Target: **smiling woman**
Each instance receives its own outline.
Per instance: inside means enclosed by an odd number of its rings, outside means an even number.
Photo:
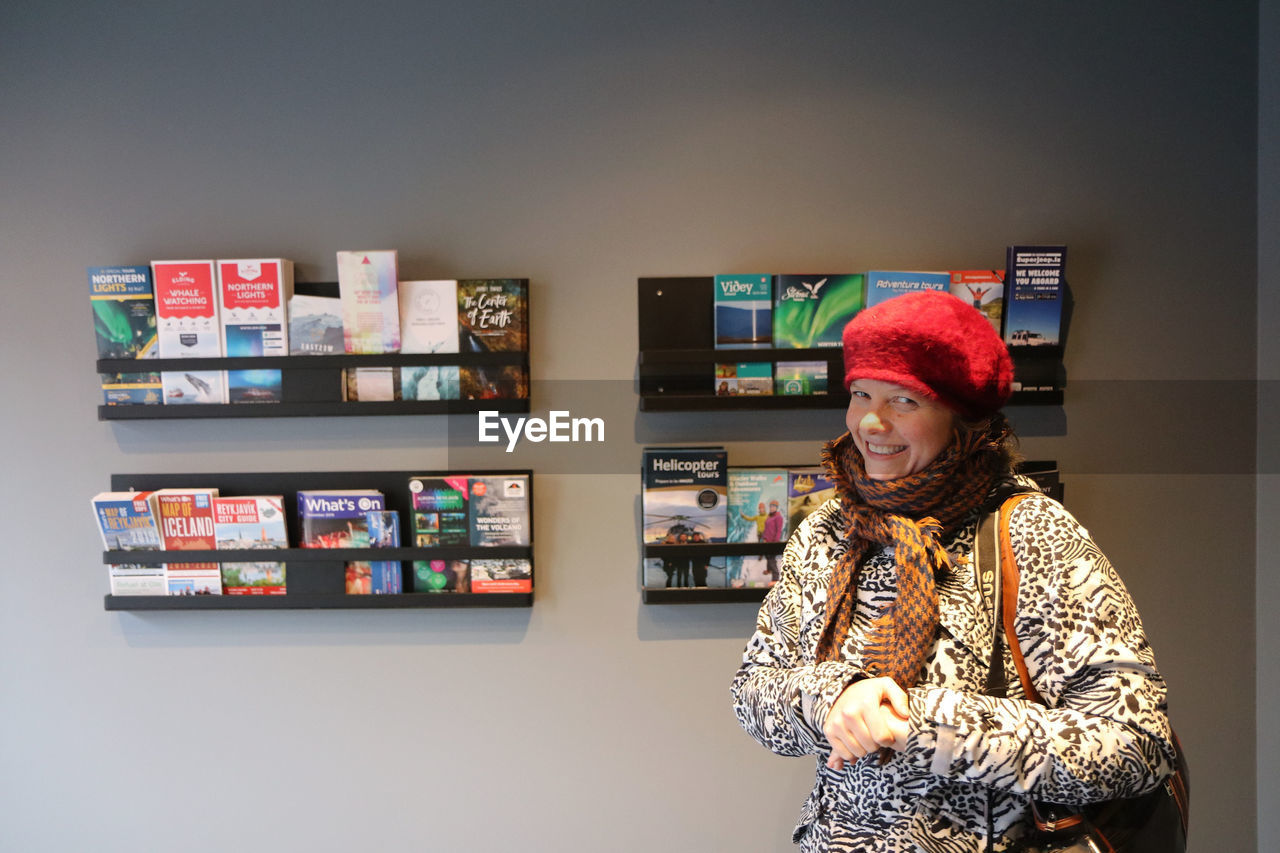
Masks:
[[[984,693],[993,654],[1014,672],[1008,650],[993,651],[993,623],[978,575],[975,540],[979,520],[1007,494],[1035,489],[1013,473],[1013,434],[1001,409],[1009,396],[1013,370],[1007,348],[983,315],[949,293],[930,291],[898,296],[856,315],[843,332],[845,382],[851,394],[845,434],[824,446],[823,464],[836,486],[836,496],[805,519],[786,545],[779,578],[766,597],[733,685],[735,712],[746,731],[777,754],[816,756],[816,780],[793,836],[805,851],[876,851],[886,849],[1009,850],[1030,833],[1032,798],[1076,805],[1151,791],[1172,770],[1174,753],[1165,707],[1165,688],[1133,602],[1109,562],[1060,503],[1038,493],[1024,498],[1006,518],[1020,576],[1012,616],[1034,687],[1053,707],[1029,702],[1017,684],[1001,697]],[[1097,620],[1097,601],[1109,601],[1106,621]]]
[[[856,379],[850,385],[851,400],[846,415],[846,423],[855,444],[863,456],[868,477],[879,480],[890,480],[919,472],[937,456],[951,439],[957,420],[953,412],[934,400],[895,384],[872,379]]]

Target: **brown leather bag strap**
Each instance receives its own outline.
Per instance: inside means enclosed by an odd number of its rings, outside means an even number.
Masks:
[[[1010,532],[1009,518],[1014,507],[1023,499],[1027,497],[1028,493],[1020,493],[1007,498],[998,510],[997,525],[1000,537],[1000,563],[1002,595],[1001,614],[1006,640],[1027,699],[1042,704],[1047,704],[1034,687],[1017,637],[1015,621],[1020,573],[1013,551]]]

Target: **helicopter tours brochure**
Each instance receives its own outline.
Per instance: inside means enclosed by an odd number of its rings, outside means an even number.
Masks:
[[[728,473],[727,452],[720,448],[646,448],[643,452],[643,540],[647,543],[680,544],[704,542],[725,542],[727,537]]]

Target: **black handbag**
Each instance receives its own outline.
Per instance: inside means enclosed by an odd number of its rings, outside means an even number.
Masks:
[[[1013,853],[1185,853],[1189,812],[1189,773],[1181,744],[1174,733],[1175,771],[1149,793],[1079,807],[1032,801],[1035,831],[1013,848]],[[981,584],[990,589],[995,625],[992,657],[985,690],[989,695],[1004,696],[1007,691],[1000,644],[1007,642],[1027,699],[1047,705],[1033,686],[1017,637],[1014,619],[1020,577],[1009,534],[1008,513],[1026,493],[1004,498],[997,509],[984,515],[977,537],[978,576]]]

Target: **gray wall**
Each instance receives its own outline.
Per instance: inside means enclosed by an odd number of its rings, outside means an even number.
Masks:
[[[8,549],[0,607],[0,848],[8,850],[784,850],[812,765],[770,756],[735,728],[726,687],[755,616],[751,606],[645,607],[638,602],[636,468],[644,442],[725,442],[734,464],[808,461],[841,418],[638,415],[629,389],[635,366],[635,277],[645,275],[1000,266],[1008,242],[1064,241],[1076,303],[1066,357],[1072,385],[1062,410],[1014,410],[1028,456],[1062,461],[1069,503],[1120,569],[1146,618],[1194,770],[1197,850],[1255,850],[1255,785],[1276,789],[1274,747],[1255,763],[1255,565],[1263,578],[1277,487],[1267,480],[1257,501],[1255,376],[1276,379],[1276,352],[1258,350],[1255,311],[1273,328],[1280,316],[1257,285],[1258,4],[762,3],[240,3],[106,5],[52,1],[0,5],[0,247],[4,258],[2,443],[9,450],[0,517]],[[605,452],[556,460],[465,446],[474,422],[463,417],[99,423],[84,267],[172,257],[291,256],[305,279],[333,279],[336,249],[399,248],[404,277],[530,276],[535,409],[565,399],[582,415],[608,414]],[[535,467],[537,604],[527,612],[104,613],[106,579],[86,501],[116,472],[441,468],[460,463]],[[1275,642],[1262,611],[1256,640]],[[1274,11],[1261,41],[1276,46]]]
[[[1280,838],[1280,744],[1273,731],[1274,708],[1280,707],[1280,660],[1273,652],[1280,647],[1280,625],[1274,617],[1273,607],[1280,594],[1280,531],[1275,523],[1280,514],[1280,452],[1274,439],[1280,432],[1280,342],[1275,331],[1280,327],[1280,293],[1275,286],[1280,279],[1280,2],[1265,0],[1260,4],[1258,166],[1258,372],[1259,380],[1258,461],[1259,479],[1257,509],[1258,531],[1256,600],[1258,667],[1258,839]]]

